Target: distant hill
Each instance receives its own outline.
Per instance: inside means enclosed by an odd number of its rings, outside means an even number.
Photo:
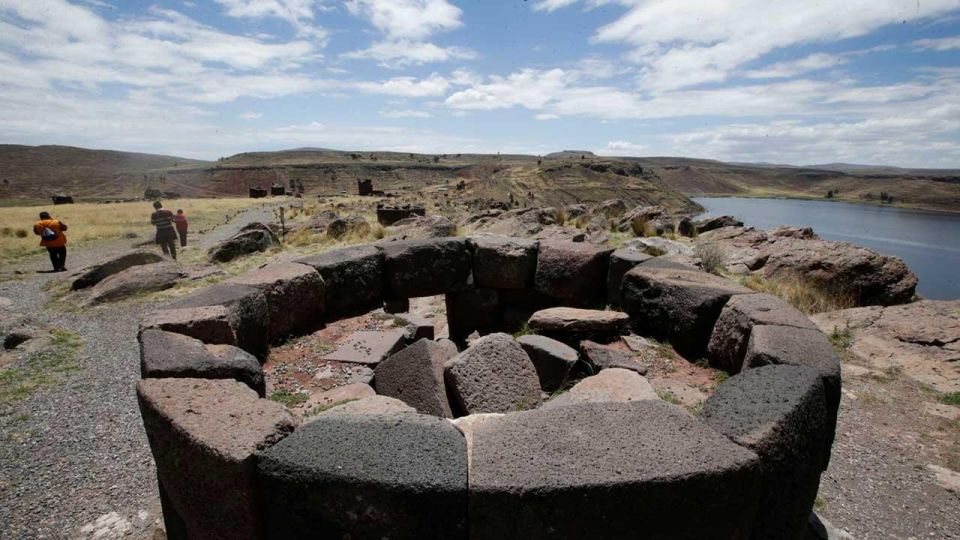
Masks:
[[[104,199],[142,196],[144,188],[153,179],[158,179],[171,170],[202,165],[207,162],[170,156],[103,150],[95,150],[64,146],[42,146],[0,145],[0,199],[48,200],[52,194],[62,193],[83,199]]]

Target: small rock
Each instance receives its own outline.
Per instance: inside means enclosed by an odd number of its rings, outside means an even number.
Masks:
[[[635,372],[640,375],[646,375],[648,367],[635,359],[633,356],[623,351],[610,346],[600,344],[587,340],[583,340],[580,345],[580,349],[586,361],[592,366],[595,371],[601,372],[604,370],[614,368],[626,369]]]

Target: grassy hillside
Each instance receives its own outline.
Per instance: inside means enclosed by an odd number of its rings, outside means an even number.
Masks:
[[[56,193],[68,194],[81,199],[96,200],[142,196],[145,184],[149,183],[151,178],[158,178],[167,171],[179,168],[199,165],[205,162],[169,156],[89,149],[61,146],[40,146],[0,145],[0,200],[7,204],[45,203],[50,201],[49,197]]]

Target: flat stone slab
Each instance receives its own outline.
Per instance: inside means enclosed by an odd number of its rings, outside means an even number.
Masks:
[[[448,362],[445,369],[445,379],[456,409],[464,414],[487,413],[504,413],[533,408],[541,403],[539,380],[534,365],[519,343],[507,334],[497,333],[480,338],[467,349]]]
[[[753,537],[774,538],[802,538],[818,491],[821,472],[827,468],[831,449],[832,419],[826,408],[825,389],[817,371],[806,367],[780,365],[750,369],[722,383],[704,405],[699,417],[707,424],[737,443],[755,452],[760,457],[763,474],[763,492]]]
[[[435,417],[410,413],[385,415],[324,414],[260,456],[259,471],[264,529],[274,538],[358,538],[427,539],[464,538],[467,533],[467,464],[465,439],[449,421]]]
[[[479,235],[471,238],[474,251],[473,265],[474,279],[477,287],[507,289],[524,289],[532,286],[537,263],[538,241],[495,235]]]
[[[626,369],[634,372],[641,376],[647,374],[648,370],[647,366],[628,353],[610,346],[597,343],[587,340],[580,342],[580,350],[585,360],[597,372],[613,368]]]
[[[343,317],[364,313],[377,308],[381,304],[384,285],[384,264],[383,253],[374,246],[356,246],[325,252],[295,261],[313,267],[320,273],[325,285],[325,300],[327,320],[336,320]]]
[[[614,402],[623,403],[644,400],[660,400],[655,390],[645,378],[633,371],[617,368],[610,368],[602,371],[598,374],[583,379],[566,392],[545,403],[540,409],[544,409],[588,403]]]
[[[319,413],[327,408],[353,401],[369,398],[376,396],[376,392],[369,384],[361,383],[353,383],[337,387],[311,395],[306,402],[297,407],[305,416],[309,417]]]
[[[555,390],[561,386],[567,379],[571,370],[578,360],[578,355],[576,350],[563,343],[545,336],[528,334],[517,338],[517,342],[521,345],[533,363],[539,379],[541,389],[548,392]]]
[[[647,400],[628,403],[591,403],[511,414],[475,429],[470,470],[470,530],[472,539],[537,538],[676,538],[681,531],[686,538],[748,538],[759,498],[760,479],[758,457],[695,419],[683,410],[658,400]]]
[[[566,333],[601,333],[614,334],[622,331],[630,319],[628,314],[618,311],[583,309],[567,307],[557,307],[540,310],[534,313],[529,320],[530,327],[539,331]]]
[[[312,266],[289,262],[270,263],[263,267],[230,279],[227,283],[236,283],[255,287],[264,293],[269,310],[270,330],[270,338],[275,341],[284,339],[293,333],[300,333],[315,329],[323,323],[325,287],[320,275]]]
[[[381,395],[396,398],[413,407],[420,413],[449,418],[453,417],[444,381],[444,364],[457,353],[438,343],[425,339],[421,339],[388,358],[375,368],[375,381],[377,392]]]
[[[714,326],[724,306],[732,295],[752,294],[753,291],[732,281],[700,271],[653,268],[640,265],[627,273],[624,278],[622,291],[625,310],[629,313],[632,322],[641,332],[668,339],[677,351],[687,359],[697,359],[704,356]]]
[[[137,384],[137,394],[148,441],[156,463],[165,520],[170,531],[178,531],[190,538],[253,539],[260,537],[261,525],[258,505],[259,491],[256,475],[257,463],[256,453],[273,445],[295,429],[295,419],[282,405],[260,397],[245,384],[231,380],[185,379],[144,379]]]
[[[771,295],[758,293],[732,296],[724,307],[714,327],[708,346],[707,355],[711,365],[732,374],[740,372],[751,330],[756,325],[776,325],[815,329],[814,323],[803,314],[782,300]]]
[[[370,365],[374,365],[379,363],[402,348],[406,339],[406,331],[402,329],[393,329],[380,331],[360,331],[352,333],[347,339],[340,343],[335,351],[322,357],[323,360],[356,363]]]
[[[186,335],[154,329],[146,329],[138,335],[140,347],[140,366],[142,378],[179,378],[232,379],[242,382],[254,390],[262,397],[266,393],[263,372],[259,361],[249,353],[231,345],[211,345]]]
[[[357,414],[380,415],[396,413],[416,413],[416,409],[397,399],[386,396],[378,395],[361,399],[353,400],[343,404],[332,407],[313,416],[309,417],[306,421],[310,421],[317,418],[321,415],[338,413],[349,414]]]
[[[165,290],[173,287],[181,280],[185,278],[187,274],[183,267],[174,262],[167,261],[148,264],[133,266],[111,275],[90,288],[90,296],[86,301],[86,305],[94,305],[126,299],[133,296]]]

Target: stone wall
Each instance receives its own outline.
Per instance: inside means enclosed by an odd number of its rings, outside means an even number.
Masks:
[[[585,244],[545,242],[499,237],[422,239],[346,248],[288,263],[277,263],[190,295],[142,322],[140,337],[143,380],[137,386],[143,421],[156,462],[168,538],[599,538],[802,538],[821,475],[829,460],[839,402],[839,362],[822,333],[803,322],[807,319],[778,299],[748,290],[689,266]],[[498,415],[471,415],[453,421],[400,408],[359,407],[319,414],[301,427],[283,406],[263,398],[262,362],[270,344],[340,318],[366,312],[387,302],[445,293],[451,330],[457,338],[475,330],[487,333],[524,323],[532,311],[553,306],[585,307],[621,303],[637,332],[667,340],[690,360],[704,358],[731,374],[696,416],[666,402],[580,403]]]

